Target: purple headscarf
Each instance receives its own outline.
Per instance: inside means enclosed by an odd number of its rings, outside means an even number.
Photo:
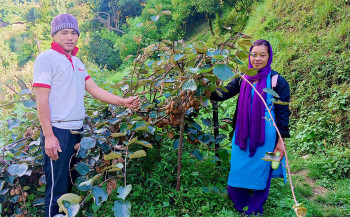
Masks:
[[[261,99],[257,96],[254,91],[253,101],[251,104],[252,96],[252,87],[244,80],[242,80],[239,97],[236,129],[235,140],[235,144],[239,146],[243,150],[247,150],[247,141],[249,137],[249,145],[250,157],[254,156],[256,151],[257,147],[264,145],[265,139],[265,119],[262,118],[265,117],[265,107]],[[271,65],[273,57],[273,54],[271,46],[269,42],[265,40],[258,40],[253,43],[254,45],[250,48],[250,52],[254,46],[268,46],[269,52],[269,59],[267,65],[263,68],[258,70],[258,74],[253,76],[244,75],[245,78],[250,82],[258,81],[255,87],[262,95],[266,102],[266,93],[263,92],[263,89],[267,87],[266,79],[271,70]],[[250,54],[249,57],[249,69],[253,67],[250,60]]]

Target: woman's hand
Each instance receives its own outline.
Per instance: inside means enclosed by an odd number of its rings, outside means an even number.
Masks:
[[[282,142],[280,138],[278,138],[278,142],[274,150],[274,153],[279,152],[280,152],[280,158],[281,160],[284,156],[285,154],[285,146],[284,148]]]
[[[125,107],[130,108],[134,108],[134,109],[138,108],[140,104],[140,100],[139,96],[133,96],[131,97],[130,97],[126,99],[125,98],[124,105]]]

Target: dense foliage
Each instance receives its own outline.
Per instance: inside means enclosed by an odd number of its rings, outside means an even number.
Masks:
[[[1,118],[0,147],[8,147],[2,150],[2,176],[0,184],[0,200],[11,199],[6,203],[1,203],[0,209],[4,215],[26,213],[35,216],[42,216],[42,199],[45,181],[41,166],[42,151],[38,145],[39,127],[30,86],[33,60],[41,52],[49,48],[51,42],[49,22],[57,13],[70,12],[78,18],[82,34],[78,46],[82,48],[79,57],[91,68],[102,67],[113,70],[119,67],[118,73],[104,69],[90,70],[90,75],[103,87],[119,95],[139,94],[144,97],[142,110],[135,112],[97,102],[87,97],[86,101],[90,126],[86,125],[80,154],[85,160],[76,168],[82,176],[73,193],[82,197],[82,201],[62,204],[73,211],[78,209],[79,204],[81,216],[94,215],[119,215],[117,210],[131,210],[132,216],[199,216],[203,215],[228,216],[238,216],[226,195],[226,179],[229,168],[229,155],[228,150],[230,126],[222,124],[222,135],[218,138],[212,137],[211,108],[207,93],[214,90],[216,79],[211,70],[224,58],[232,58],[237,54],[233,50],[227,53],[218,54],[219,44],[229,40],[237,46],[237,41],[230,37],[241,31],[250,34],[256,39],[264,38],[272,42],[275,54],[273,68],[278,71],[289,81],[292,92],[292,138],[287,141],[287,149],[291,154],[291,164],[296,195],[307,208],[309,216],[345,216],[350,214],[349,171],[349,139],[350,121],[349,102],[350,98],[349,77],[349,23],[350,6],[347,0],[331,1],[310,0],[284,1],[211,1],[151,0],[146,2],[133,0],[117,1],[92,0],[18,1],[5,0],[0,2],[0,24],[8,25],[0,29],[0,46]],[[293,203],[288,186],[274,180],[265,212],[265,216],[294,216]],[[185,120],[180,192],[175,190],[177,182],[176,169],[180,136],[181,105],[187,111]],[[234,101],[222,103],[219,112],[220,117],[229,117],[233,113]],[[330,192],[315,197],[315,185],[327,187]],[[216,157],[213,147],[214,140],[220,142],[222,148]],[[132,153],[147,157],[129,159]],[[200,59],[205,57],[206,61],[200,65]],[[301,175],[303,171],[308,171],[308,176]],[[240,58],[244,62],[244,56],[242,51]]]

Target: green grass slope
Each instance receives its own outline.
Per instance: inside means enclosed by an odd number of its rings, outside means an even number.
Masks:
[[[277,70],[289,81],[292,96],[290,106],[292,111],[291,126],[291,134],[292,138],[287,141],[287,149],[290,155],[294,183],[299,201],[304,203],[309,210],[309,216],[346,216],[350,215],[349,189],[342,188],[350,177],[350,85],[350,44],[350,2],[339,0],[266,0],[255,5],[243,32],[252,35],[255,39],[265,39],[271,42],[274,52],[273,69]],[[275,199],[280,204],[288,201],[286,195],[282,196],[273,189],[279,186],[274,184],[267,206],[267,216],[273,216],[284,210],[279,205],[274,212],[272,208]],[[325,186],[330,191],[317,192],[318,186]]]
[[[274,50],[274,57],[273,68],[281,73],[290,83],[292,94],[291,108],[292,112],[292,125],[295,148],[304,153],[312,153],[335,146],[349,147],[350,139],[350,111],[350,90],[349,86],[350,76],[350,47],[349,43],[350,37],[350,5],[348,1],[334,0],[267,0],[256,5],[244,31],[245,33],[250,34],[256,39],[266,39],[271,42]]]

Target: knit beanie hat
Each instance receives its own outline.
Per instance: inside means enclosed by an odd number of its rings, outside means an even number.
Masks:
[[[69,14],[60,14],[53,19],[51,23],[51,36],[52,36],[60,30],[65,28],[74,29],[77,33],[79,37],[80,34],[78,26],[78,22],[77,19],[73,16]]]

